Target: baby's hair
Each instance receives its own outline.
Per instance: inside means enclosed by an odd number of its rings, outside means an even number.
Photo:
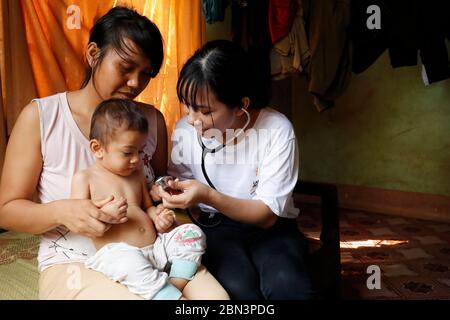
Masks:
[[[148,134],[148,122],[143,112],[139,108],[137,104],[131,100],[119,99],[110,99],[104,101],[98,105],[92,116],[91,121],[90,133],[89,138],[97,140],[106,147],[113,137],[114,138],[115,131],[125,125],[125,129],[128,130],[137,131],[143,134]]]

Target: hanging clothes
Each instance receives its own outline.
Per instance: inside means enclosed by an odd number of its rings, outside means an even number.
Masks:
[[[421,37],[421,32],[419,24],[420,12],[423,8],[419,7],[418,1],[412,0],[396,0],[388,4],[392,13],[392,18],[393,20],[387,29],[388,37],[389,55],[392,67],[395,68],[406,66],[413,66],[417,65],[418,59],[418,50],[420,46],[419,42]]]
[[[432,0],[425,1],[419,0],[398,0],[390,4],[395,18],[399,23],[393,24],[389,31],[389,54],[393,68],[418,65],[417,54],[420,50],[420,57],[423,65],[422,70],[425,85],[430,84],[450,78],[450,68],[448,54],[445,41],[447,24],[450,19],[450,6],[448,1]]]
[[[308,71],[308,89],[314,96],[314,103],[319,112],[326,110],[334,105],[334,100],[342,94],[348,86],[351,75],[351,66],[350,43],[347,29],[349,25],[350,17],[350,0],[302,0],[311,56]]]
[[[423,66],[421,71],[423,80],[426,85],[439,81],[450,78],[450,70],[445,38],[450,38],[450,2],[437,0],[397,0],[393,1],[375,0],[352,1],[350,31],[352,42],[352,69],[354,73],[359,73],[364,71],[377,60],[380,55],[388,48],[390,60],[393,68],[408,66],[414,66],[418,64],[418,51],[420,51],[420,56]],[[371,30],[367,28],[366,22],[369,16],[366,11],[368,6],[374,4],[379,6],[381,14],[381,29]]]
[[[297,15],[299,4],[298,0],[269,0],[269,28],[272,41],[272,44],[275,44],[279,41],[287,36],[290,32],[292,28],[295,19]]]
[[[220,22],[224,21],[226,8],[228,5],[228,0],[202,0],[202,10],[205,17],[206,23],[211,24],[216,22]]]
[[[388,31],[390,28],[392,21],[392,13],[391,9],[388,5],[391,0],[360,0],[356,1],[351,1],[351,18],[349,28],[349,32],[352,45],[352,70],[356,75],[368,69],[388,48]],[[369,29],[367,26],[367,19],[369,18],[369,14],[367,14],[367,8],[371,5],[375,5],[380,8],[381,16],[381,29]]]
[[[270,52],[272,45],[269,29],[269,22],[268,16],[269,0],[243,0],[241,1],[233,1],[231,6],[232,12],[232,41],[238,44],[246,50],[250,58],[252,70],[254,75],[254,90],[256,94],[255,103],[259,105],[268,105],[270,98],[270,89],[271,85],[270,68]]]
[[[446,38],[450,40],[450,33],[448,27],[450,24],[450,5],[449,1],[428,0],[420,10],[420,17],[419,24],[423,30],[422,36],[419,43],[420,51],[420,55],[428,81],[430,84],[450,78],[450,67],[448,54],[445,40]]]
[[[297,12],[290,31],[287,36],[275,43],[271,51],[270,59],[271,61],[271,75],[273,80],[280,80],[285,78],[292,74],[301,74],[310,61],[310,53],[308,41],[305,29],[305,22],[303,18],[303,9],[300,0],[296,0],[297,4]]]

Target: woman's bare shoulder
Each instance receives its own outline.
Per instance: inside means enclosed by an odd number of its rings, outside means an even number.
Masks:
[[[19,121],[19,119],[23,121],[34,121],[38,119],[39,119],[39,115],[38,104],[36,101],[32,101],[28,104],[22,109],[18,119]]]
[[[39,130],[39,114],[38,105],[36,101],[32,101],[22,109],[15,123],[12,134],[24,133],[28,134],[32,131]]]
[[[148,116],[152,115],[152,114],[156,113],[157,118],[163,117],[162,113],[154,106],[153,105],[141,102],[137,102],[138,105],[143,112]]]

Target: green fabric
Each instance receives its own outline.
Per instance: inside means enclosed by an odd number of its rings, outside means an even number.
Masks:
[[[16,300],[21,299],[25,300],[34,299],[38,299],[38,285],[39,273],[37,267],[37,254],[39,245],[40,237],[35,235],[21,234],[10,231],[0,234],[0,300]]]

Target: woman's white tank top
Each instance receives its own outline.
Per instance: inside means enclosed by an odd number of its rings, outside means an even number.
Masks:
[[[95,159],[89,148],[89,142],[78,127],[71,113],[67,98],[67,92],[47,97],[33,100],[37,102],[39,111],[40,125],[41,150],[43,165],[37,188],[38,195],[42,204],[57,200],[70,198],[71,178],[77,171],[85,169],[94,164]],[[38,256],[39,271],[56,264],[78,262],[82,262],[96,251],[92,241],[88,238],[71,232],[62,225],[42,235]],[[149,118],[149,135],[144,151],[142,155],[145,173],[149,182],[154,181],[154,174],[149,162],[154,154],[157,142],[157,118],[156,109],[152,108]]]

